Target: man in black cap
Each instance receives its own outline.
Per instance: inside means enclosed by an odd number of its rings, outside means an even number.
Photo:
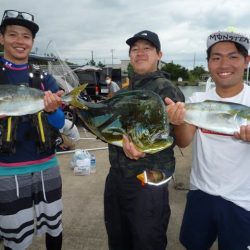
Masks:
[[[28,62],[28,58],[34,42],[35,35],[39,29],[38,25],[34,21],[34,16],[30,13],[13,10],[5,10],[0,27],[0,42],[4,47],[4,55],[0,59],[0,84],[20,85],[25,83],[30,87],[37,88],[44,91],[44,111],[39,114],[15,117],[0,117],[1,134],[0,157],[0,236],[4,242],[5,250],[14,249],[27,249],[32,242],[34,234],[46,234],[46,248],[50,250],[57,250],[61,249],[62,241],[62,220],[61,180],[57,158],[55,156],[55,139],[59,129],[63,127],[64,123],[64,116],[63,111],[59,108],[61,104],[59,89],[54,78],[39,71],[37,72]],[[44,136],[42,141],[41,135],[41,131],[43,131]],[[7,134],[9,139],[5,139]]]
[[[166,233],[170,215],[170,210],[168,198],[168,191],[167,182],[170,180],[175,168],[174,148],[175,143],[170,147],[154,154],[145,154],[138,151],[133,143],[128,138],[124,136],[124,147],[120,148],[113,145],[109,145],[109,156],[111,167],[106,181],[104,197],[105,223],[108,235],[109,249],[116,250],[164,250],[167,245],[167,240]],[[148,30],[144,30],[129,38],[126,42],[129,46],[129,50],[130,62],[134,71],[134,75],[130,81],[129,90],[147,89],[159,94],[162,99],[166,97],[172,98],[176,101],[184,101],[184,95],[171,82],[166,79],[164,74],[158,70],[158,65],[162,55],[160,42],[157,34]],[[141,183],[137,176],[144,172],[149,182]],[[173,136],[172,126],[169,134]]]
[[[32,33],[33,38],[35,38],[35,36],[39,29],[39,27],[34,21],[34,17],[32,14],[25,12],[21,12],[14,10],[6,10],[4,13],[3,18],[1,24],[1,28],[3,29],[8,25],[17,25],[25,27],[31,31]]]

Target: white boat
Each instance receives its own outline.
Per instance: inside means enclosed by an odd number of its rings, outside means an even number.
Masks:
[[[206,82],[206,87],[205,91],[207,91],[212,88],[215,87],[215,84],[212,78],[210,76]]]

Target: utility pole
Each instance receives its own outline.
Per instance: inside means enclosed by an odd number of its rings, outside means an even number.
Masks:
[[[92,49],[91,51],[91,59],[89,63],[91,66],[95,66],[95,64],[96,64],[94,60],[94,56],[93,53],[94,53]]]
[[[112,62],[112,69],[113,67],[113,57],[114,49],[111,49]]]
[[[196,60],[196,53],[194,53],[193,66],[193,70],[195,68]]]

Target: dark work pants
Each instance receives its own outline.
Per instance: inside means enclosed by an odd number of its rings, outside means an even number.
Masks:
[[[180,233],[180,240],[187,250],[209,250],[217,238],[219,250],[243,250],[250,249],[250,212],[242,208],[231,202],[226,200],[219,196],[214,196],[199,190],[191,190],[187,196],[187,201]]]
[[[168,196],[168,189],[166,184],[161,186],[150,186],[148,185],[142,186],[136,177],[124,178],[120,175],[111,171],[107,177],[106,181],[104,197],[104,211],[105,223],[108,236],[109,250],[165,250],[167,245],[167,240],[166,233],[170,215],[170,210]]]

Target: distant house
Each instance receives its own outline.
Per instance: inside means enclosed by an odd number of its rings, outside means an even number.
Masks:
[[[209,73],[204,73],[206,74],[202,74],[200,77],[200,80],[205,82],[209,79],[210,75]]]

